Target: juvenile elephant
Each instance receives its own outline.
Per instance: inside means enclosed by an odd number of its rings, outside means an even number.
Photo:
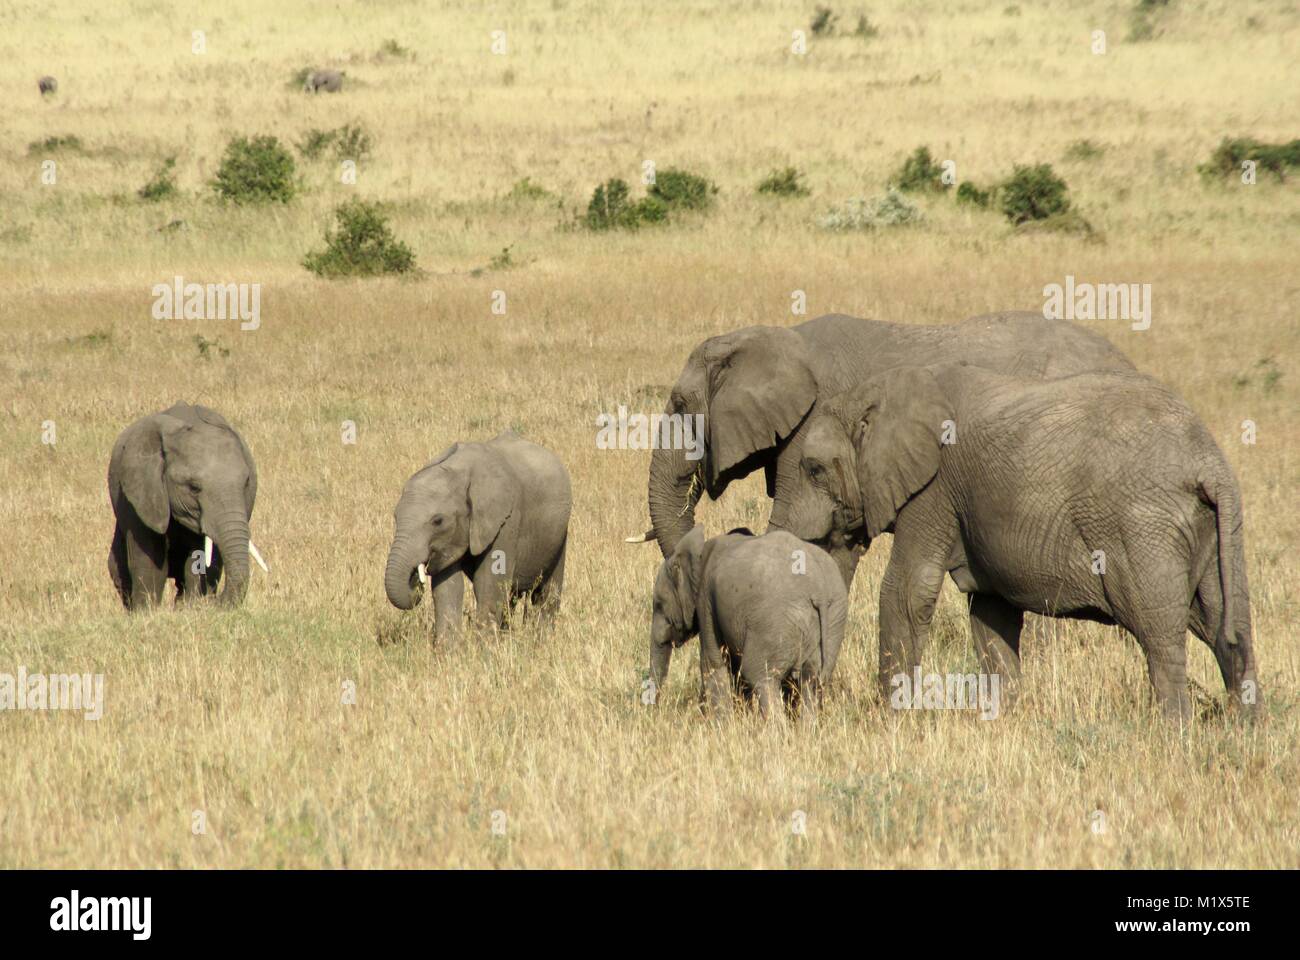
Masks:
[[[250,554],[262,562],[248,535],[257,488],[256,466],[244,440],[219,413],[205,407],[178,403],[165,411],[142,418],[125,429],[114,444],[108,472],[108,488],[116,522],[108,563],[111,578],[128,610],[160,602],[168,578],[175,582],[178,600],[214,593],[224,568],[227,581],[220,598],[227,603],[240,603],[248,587]]]
[[[423,582],[432,583],[436,636],[444,636],[460,628],[464,593],[462,574],[473,583],[479,623],[502,625],[511,597],[528,595],[538,609],[541,621],[548,622],[558,608],[563,582],[567,534],[572,498],[568,473],[559,459],[547,450],[507,430],[488,442],[455,443],[407,481],[395,510],[395,534],[386,565],[385,586],[388,599],[396,607],[407,611],[421,600]]]
[[[648,493],[652,529],[642,539],[657,540],[665,557],[672,553],[679,539],[693,527],[695,506],[702,492],[717,500],[731,482],[762,468],[768,496],[772,497],[771,529],[792,529],[791,505],[804,493],[799,461],[808,419],[822,401],[897,366],[965,360],[977,366],[1032,377],[1056,377],[1089,370],[1132,370],[1132,364],[1103,337],[1063,320],[1045,320],[1040,313],[1014,312],[978,316],[954,325],[919,326],[828,315],[790,327],[756,326],[709,338],[693,350],[668,399],[666,414],[704,415],[704,451],[701,459],[689,459],[683,449],[656,449],[651,458]],[[858,544],[837,544],[826,539],[824,531],[811,538],[831,551],[848,585],[865,546]]]
[[[919,662],[945,572],[970,599],[970,626],[983,669],[1014,695],[1020,672],[1019,649],[1023,612],[1118,624],[1135,635],[1145,654],[1154,694],[1166,713],[1185,720],[1190,712],[1185,670],[1188,627],[1213,650],[1231,701],[1249,708],[1258,703],[1239,488],[1224,456],[1195,414],[1169,389],[1142,374],[1087,373],[1053,381],[1031,381],[958,364],[893,370],[829,402],[809,426],[801,463],[811,492],[799,514],[839,528],[857,528],[866,539],[891,531],[895,541],[880,591],[880,685],[886,696],[896,675],[910,675]]]
[[[335,70],[316,70],[308,74],[304,87],[305,92],[316,93],[321,91],[330,92],[340,92],[343,80],[342,72]]]
[[[747,531],[735,531],[706,541],[702,527],[697,526],[681,540],[661,566],[654,585],[650,648],[650,684],[655,696],[665,683],[673,649],[699,634],[702,693],[707,706],[714,709],[731,703],[732,677],[739,677],[756,696],[764,719],[778,706],[779,690],[795,694],[802,720],[814,720],[823,684],[831,678],[844,634],[847,612],[847,592],[835,564],[826,552],[781,530],[756,537]]]

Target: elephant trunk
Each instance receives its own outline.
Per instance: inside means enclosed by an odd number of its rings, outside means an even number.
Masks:
[[[420,602],[424,591],[419,586],[416,571],[419,564],[425,561],[428,547],[407,533],[399,533],[391,546],[385,573],[385,588],[388,599],[397,609],[410,610]]]
[[[246,595],[249,579],[249,521],[242,507],[219,516],[213,525],[211,536],[219,551],[223,562],[226,581],[219,599],[224,603],[234,605],[241,603]]]
[[[650,646],[650,665],[649,678],[653,695],[652,703],[657,702],[657,698],[667,680],[670,663],[673,651],[673,645],[669,638],[652,626]]]
[[[665,558],[670,555],[682,537],[695,526],[695,507],[702,491],[702,483],[697,468],[704,461],[691,461],[686,458],[684,450],[659,448],[652,453],[649,478],[649,508],[654,535]]]

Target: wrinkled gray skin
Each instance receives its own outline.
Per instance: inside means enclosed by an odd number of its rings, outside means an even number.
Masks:
[[[58,86],[57,81],[54,77],[46,75],[40,78],[38,82],[38,88],[42,96],[53,94],[57,92]]]
[[[542,623],[549,622],[558,608],[563,582],[567,532],[572,500],[569,476],[555,454],[508,431],[487,442],[455,443],[407,481],[395,511],[395,534],[386,565],[385,588],[391,604],[406,611],[419,603],[423,592],[417,565],[426,564],[435,606],[435,635],[448,638],[460,632],[465,576],[473,583],[479,624],[503,626],[511,597],[529,596]]]
[[[832,397],[882,372],[901,365],[965,361],[981,367],[1032,377],[1057,377],[1086,370],[1132,370],[1132,364],[1104,338],[1066,321],[1045,319],[1038,313],[1013,312],[979,316],[954,325],[913,326],[829,314],[792,327],[755,326],[710,338],[694,349],[670,394],[666,413],[705,414],[705,452],[702,460],[690,461],[683,450],[655,450],[651,459],[648,496],[653,536],[667,557],[683,535],[693,527],[695,505],[702,492],[717,500],[732,481],[759,469],[765,470],[768,495],[773,498],[770,529],[793,529],[792,505],[802,494],[799,461],[807,421],[821,398]],[[827,529],[810,538],[830,551],[848,585],[865,548],[862,544],[835,542]]]
[[[826,552],[779,530],[757,537],[744,530],[706,540],[699,525],[681,539],[659,570],[654,587],[650,647],[650,681],[656,696],[666,681],[673,649],[699,634],[703,704],[715,710],[731,703],[733,675],[756,695],[763,718],[782,713],[781,691],[798,704],[801,721],[814,721],[823,685],[831,678],[845,630],[848,597],[837,567]]]
[[[257,490],[256,468],[246,443],[221,415],[205,407],[179,404],[140,420],[127,427],[115,442],[108,472],[109,497],[117,520],[108,561],[110,575],[127,609],[160,603],[168,578],[175,582],[178,601],[215,592],[224,568],[226,583],[220,597],[223,602],[238,604],[246,593],[249,576],[249,525]],[[214,542],[211,565],[201,574],[205,534]]]
[[[334,70],[317,70],[309,74],[304,85],[305,92],[314,93],[322,91],[333,93],[341,90],[343,76],[341,72]]]
[[[848,518],[867,539],[892,531],[894,543],[879,595],[880,685],[887,697],[891,678],[918,666],[945,573],[970,597],[970,624],[984,672],[999,675],[1005,706],[1010,706],[1020,676],[1019,647],[1024,612],[1118,624],[1135,635],[1145,654],[1155,699],[1169,716],[1185,721],[1192,710],[1186,684],[1186,631],[1190,628],[1215,654],[1230,700],[1250,712],[1258,702],[1239,490],[1231,469],[1201,421],[1170,389],[1138,373],[1083,374],[1054,381],[1031,381],[959,365],[896,369],[828,402],[810,424],[801,462],[811,492],[799,514]]]

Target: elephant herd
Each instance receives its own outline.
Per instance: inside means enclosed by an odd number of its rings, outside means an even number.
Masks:
[[[703,417],[703,455],[670,446],[653,450],[649,475],[650,531],[631,540],[658,542],[664,558],[653,586],[647,703],[663,688],[673,648],[699,636],[702,702],[716,709],[738,692],[752,694],[764,716],[784,712],[782,698],[805,719],[814,718],[846,632],[848,588],[872,539],[891,532],[894,543],[878,594],[879,685],[884,696],[919,669],[937,598],[946,574],[969,599],[971,632],[982,673],[997,680],[1005,708],[1013,704],[1020,682],[1020,641],[1024,612],[1119,625],[1137,637],[1157,704],[1174,721],[1190,719],[1185,640],[1188,628],[1213,651],[1232,705],[1251,715],[1260,702],[1253,651],[1239,489],[1231,469],[1204,425],[1173,391],[1139,371],[1101,335],[1033,313],[1001,313],[941,326],[901,325],[830,314],[793,327],[753,326],[707,339],[693,350],[667,401],[666,413]],[[473,586],[479,625],[504,625],[512,599],[529,599],[529,612],[546,624],[560,606],[572,496],[567,471],[555,454],[508,431],[489,441],[456,443],[411,477],[401,492],[383,583],[391,604],[410,610],[430,588],[438,637],[460,633],[465,579]],[[249,447],[219,413],[179,404],[128,426],[114,446],[107,482],[117,523],[108,564],[125,606],[158,603],[170,578],[179,599],[213,593],[224,570],[223,601],[238,602],[247,589],[250,559],[262,562],[248,535],[258,479]],[[708,540],[693,518],[697,501],[760,469],[773,502],[767,534],[740,529]]]

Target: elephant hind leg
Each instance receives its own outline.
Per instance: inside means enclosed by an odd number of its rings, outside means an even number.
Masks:
[[[1002,598],[992,594],[977,593],[972,595],[970,606],[970,625],[975,649],[983,673],[991,677],[998,676],[999,703],[995,706],[1001,711],[1012,709],[1017,697],[1021,674],[1020,641],[1023,625],[1023,611],[1013,606]]]
[[[1234,625],[1234,644],[1222,632],[1223,604],[1217,566],[1212,566],[1200,581],[1190,612],[1190,630],[1213,651],[1231,705],[1252,713],[1260,701],[1250,625],[1247,619],[1242,630],[1238,613],[1239,624]]]
[[[811,727],[815,726],[818,712],[821,704],[822,694],[822,688],[817,670],[808,665],[801,667],[797,680],[797,705],[799,722],[802,726]]]
[[[537,619],[539,627],[546,628],[552,623],[559,609],[563,586],[567,538],[561,546],[556,563],[533,593],[532,601],[537,611]]]
[[[1191,720],[1192,706],[1187,686],[1186,665],[1186,628],[1179,631],[1171,631],[1154,634],[1138,634],[1138,640],[1146,656],[1150,683],[1157,703],[1167,718],[1184,726]]]

